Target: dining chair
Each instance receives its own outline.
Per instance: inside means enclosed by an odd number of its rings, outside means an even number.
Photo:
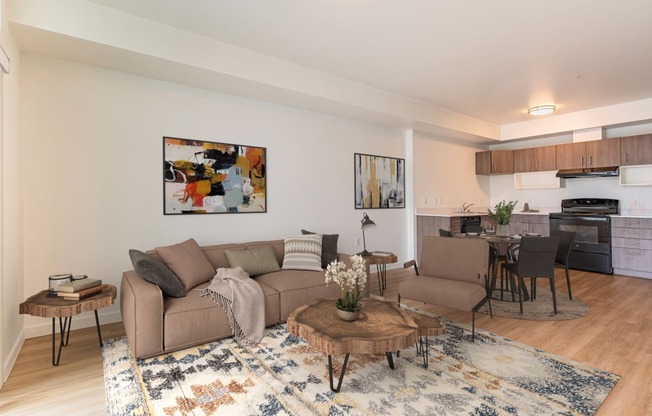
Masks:
[[[555,229],[551,231],[551,235],[560,238],[555,261],[555,267],[565,269],[566,278],[567,282],[569,299],[572,300],[571,284],[569,274],[569,256],[575,237],[575,233],[573,232]]]
[[[516,289],[518,293],[520,310],[521,315],[523,312],[523,298],[527,299],[529,297],[524,282],[524,278],[531,278],[531,291],[534,292],[537,278],[549,278],[552,295],[554,314],[557,314],[556,292],[555,288],[554,271],[554,266],[557,253],[557,248],[559,244],[559,237],[544,237],[524,236],[521,240],[518,256],[515,262],[504,264],[503,269],[509,276],[512,292]],[[518,283],[515,282],[514,275],[518,276]]]
[[[442,237],[453,237],[453,236],[452,232],[447,230],[441,229],[439,229],[439,235]]]

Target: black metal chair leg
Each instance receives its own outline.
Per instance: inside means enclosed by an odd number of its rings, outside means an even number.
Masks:
[[[554,277],[552,278],[550,278],[551,292],[552,292],[553,304],[554,313],[556,316],[557,312],[556,293]]]
[[[349,352],[345,356],[345,357],[338,383],[337,388],[334,388],[333,377],[332,356],[328,354],[329,375],[330,387],[333,392],[339,392],[341,388],[342,383],[346,369],[349,357]]]
[[[572,296],[571,285],[569,274],[569,270],[567,267],[565,270],[568,289],[569,299],[572,300]]]

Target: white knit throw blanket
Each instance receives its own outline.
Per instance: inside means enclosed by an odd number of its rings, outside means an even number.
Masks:
[[[237,342],[252,345],[258,344],[262,340],[264,329],[264,310],[265,304],[263,292],[259,285],[250,278],[248,273],[239,266],[235,268],[219,268],[210,285],[202,291],[201,296],[208,296],[218,305],[223,307],[226,312]]]

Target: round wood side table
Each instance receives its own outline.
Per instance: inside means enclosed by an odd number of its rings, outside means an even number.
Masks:
[[[104,346],[103,344],[97,310],[103,308],[111,306],[116,298],[117,290],[115,286],[106,284],[101,292],[93,296],[80,300],[68,300],[58,297],[47,297],[48,290],[42,291],[30,297],[19,305],[19,314],[26,314],[41,317],[52,318],[52,366],[58,366],[59,364],[62,348],[68,344],[72,319],[73,316],[85,312],[94,311],[96,324],[100,347]],[[55,345],[56,333],[55,318],[59,318],[60,338],[58,351],[55,355]]]

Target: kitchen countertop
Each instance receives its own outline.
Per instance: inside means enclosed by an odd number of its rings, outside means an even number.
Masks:
[[[447,217],[452,218],[457,217],[480,216],[484,216],[488,215],[487,211],[475,211],[464,213],[455,212],[450,208],[418,208],[415,210],[417,216],[428,216]],[[636,212],[625,211],[616,216],[623,218],[652,218],[652,210],[645,210],[643,211],[634,211]],[[560,212],[560,208],[543,208],[536,212],[513,211],[513,214],[538,215],[542,215],[547,216],[551,213],[556,212]]]
[[[450,208],[416,208],[416,216],[426,216],[449,217],[451,218],[456,217],[481,216],[486,216],[488,214],[486,209],[473,211],[464,213],[454,212],[454,210]],[[538,209],[538,212],[526,211],[528,212],[514,210],[513,214],[542,215],[548,216],[549,212],[557,212],[560,210],[548,208],[546,209]]]

